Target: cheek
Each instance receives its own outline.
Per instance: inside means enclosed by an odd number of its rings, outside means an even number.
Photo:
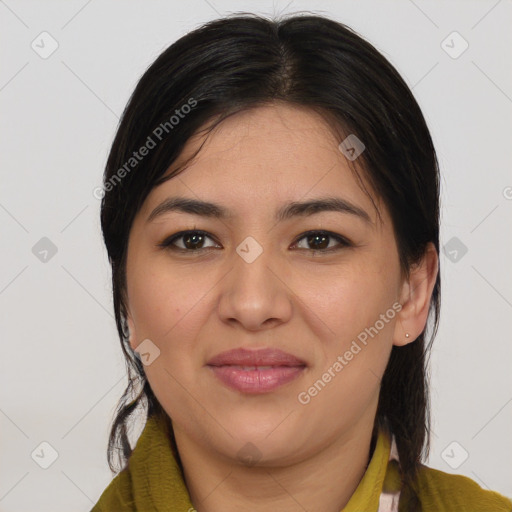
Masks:
[[[142,336],[153,338],[157,344],[173,338],[173,333],[185,328],[200,309],[200,304],[206,293],[211,286],[206,275],[199,277],[192,267],[186,268],[180,268],[179,273],[164,261],[153,261],[145,266],[138,260],[139,268],[150,268],[151,270],[129,273],[128,286],[127,285],[130,308],[136,325],[138,339]]]
[[[396,276],[392,265],[388,265],[388,274],[383,274],[380,266],[372,265],[367,259],[366,264],[348,266],[341,272],[331,274],[330,278],[320,279],[319,274],[308,279],[308,286],[303,295],[308,308],[314,311],[329,328],[328,335],[323,337],[318,344],[317,361],[303,391],[312,401],[306,406],[319,412],[332,409],[333,404],[339,404],[339,410],[349,418],[357,418],[376,399],[392,346],[392,337],[396,314],[394,307],[397,295]],[[334,429],[340,417],[325,415],[325,426]]]
[[[370,261],[366,260],[336,270],[332,268],[328,269],[318,270],[314,273],[309,272],[302,288],[301,299],[308,308],[319,316],[329,328],[331,335],[336,338],[346,339],[351,336],[356,336],[359,332],[372,325],[392,306],[398,296],[397,278],[391,264],[386,272],[380,267]]]
[[[208,292],[216,282],[211,275],[199,274],[193,265],[181,267],[178,272],[163,258],[159,261],[133,257],[131,269],[136,270],[130,273],[127,266],[128,281],[127,288],[130,307],[135,323],[138,343],[148,338],[159,348],[159,355],[151,364],[144,367],[144,371],[155,395],[169,415],[180,424],[187,424],[192,410],[195,416],[200,417],[202,412],[188,391],[194,388],[193,377],[202,363],[195,349],[198,341],[201,337],[200,331],[207,308],[214,307],[208,301]],[[141,268],[152,269],[140,272]]]
[[[314,311],[330,329],[324,331],[324,336],[317,332],[318,337],[322,342],[318,343],[317,364],[312,373],[310,381],[311,385],[320,380],[313,393],[318,389],[323,389],[314,406],[320,409],[329,408],[330,404],[342,401],[347,411],[361,410],[374,399],[379,387],[379,381],[384,373],[392,346],[394,326],[396,319],[396,310],[392,308],[398,298],[399,266],[391,261],[381,265],[375,257],[367,257],[335,271],[308,277],[308,286],[303,295],[308,308]],[[323,382],[329,382],[324,389]]]

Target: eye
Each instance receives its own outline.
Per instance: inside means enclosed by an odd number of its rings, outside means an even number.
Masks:
[[[311,231],[302,235],[295,244],[296,246],[300,240],[305,240],[307,245],[313,246],[313,248],[307,247],[301,247],[304,249],[312,251],[316,253],[329,252],[339,250],[345,247],[352,246],[352,243],[342,236],[326,231]],[[329,239],[336,241],[339,244],[330,247]]]
[[[192,252],[212,248],[204,246],[205,239],[213,240],[206,232],[199,230],[189,230],[177,233],[167,238],[162,242],[158,244],[158,246],[184,252]],[[182,242],[183,246],[176,245],[176,241]]]
[[[335,251],[343,248],[352,246],[353,244],[345,238],[339,235],[326,231],[317,231],[305,232],[295,243],[292,247],[296,247],[317,253],[322,253]],[[172,250],[191,253],[213,248],[216,246],[205,246],[205,240],[209,239],[213,241],[213,239],[207,232],[200,230],[188,230],[182,231],[168,237],[162,242],[157,245],[160,247],[167,248]],[[301,240],[305,240],[306,244],[314,247],[298,247]],[[337,242],[337,245],[330,246],[329,240]],[[177,242],[181,242],[182,246],[177,245]]]

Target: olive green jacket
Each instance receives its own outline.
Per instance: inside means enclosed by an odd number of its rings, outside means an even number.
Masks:
[[[149,418],[125,469],[116,476],[104,491],[91,512],[192,512],[194,509],[180,469],[173,455],[164,422],[156,418]],[[419,471],[415,489],[420,501],[423,512],[512,512],[512,501],[496,492],[482,489],[476,482],[464,476],[451,474],[422,466]],[[378,436],[370,462],[364,475],[348,503],[341,512],[386,512],[396,510],[411,512],[411,508],[407,504],[407,498],[396,494],[400,479],[392,453],[397,451],[390,435],[381,431]],[[382,491],[389,491],[388,495]],[[400,504],[397,510],[399,497]]]

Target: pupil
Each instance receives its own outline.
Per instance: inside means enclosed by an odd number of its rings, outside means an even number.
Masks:
[[[185,244],[187,248],[197,249],[196,245],[201,244],[203,236],[204,235],[197,234],[193,234],[191,235],[187,235],[185,239]],[[189,242],[190,244],[193,247],[189,247]]]
[[[314,235],[310,235],[308,238],[308,243],[311,244],[316,245],[315,249],[322,249],[327,247],[329,243],[325,243],[327,239],[327,235],[316,234]],[[322,240],[324,242],[319,244],[317,244],[318,240]]]

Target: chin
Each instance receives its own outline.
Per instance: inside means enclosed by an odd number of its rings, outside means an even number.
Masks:
[[[279,436],[274,439],[264,438],[254,439],[250,437],[238,438],[233,444],[232,450],[225,454],[241,465],[246,466],[275,467],[289,465],[299,458],[297,448],[294,444],[290,442],[290,435]]]
[[[257,463],[268,465],[274,465],[289,462],[296,457],[301,442],[299,438],[300,427],[282,424],[283,417],[279,416],[270,421],[260,422],[253,416],[241,422],[233,421],[229,423],[234,437],[223,436],[227,443],[227,451],[226,455],[242,463],[247,460],[251,463]]]

